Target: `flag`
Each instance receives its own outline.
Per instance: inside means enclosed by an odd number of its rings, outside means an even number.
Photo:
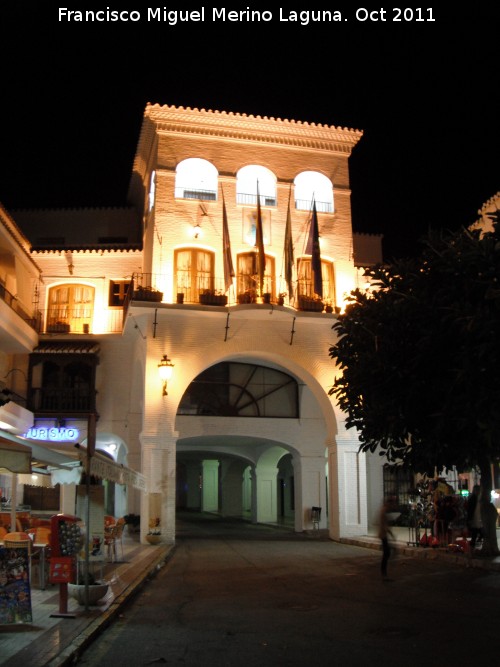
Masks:
[[[224,197],[223,190],[222,191],[223,219],[223,252],[224,276],[225,292],[228,291],[232,284],[232,278],[236,275],[233,266],[232,259],[228,226],[227,214]]]
[[[313,283],[314,293],[321,298],[323,297],[322,275],[321,266],[321,258],[319,240],[319,230],[315,199],[313,199],[313,205],[312,216],[308,240],[306,248],[306,253],[311,255],[311,267],[313,275]]]
[[[265,270],[265,256],[263,236],[263,232],[262,217],[260,199],[258,181],[257,182],[257,210],[256,233],[256,242],[258,258],[259,291],[260,296],[262,296]]]
[[[288,288],[289,297],[293,299],[293,285],[292,281],[294,261],[294,252],[292,236],[291,214],[290,209],[291,187],[290,188],[285,233],[285,244],[284,248],[285,268],[285,278]]]

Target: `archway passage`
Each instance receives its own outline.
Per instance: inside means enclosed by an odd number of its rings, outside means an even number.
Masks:
[[[249,359],[237,359],[216,363],[198,374],[187,387],[178,405],[176,421],[176,512],[204,513],[223,518],[277,527],[287,527],[298,533],[312,529],[311,510],[313,506],[324,507],[322,528],[327,527],[327,461],[324,447],[326,428],[324,418],[311,390],[286,369],[275,363]]]
[[[217,517],[236,527],[242,522],[265,525],[294,531],[296,522],[295,511],[296,505],[293,454],[280,444],[260,438],[224,435],[213,438],[205,436],[178,440],[176,471],[176,506],[177,518],[181,517],[185,521],[190,517],[199,521],[204,515],[207,528],[218,524],[206,517]]]

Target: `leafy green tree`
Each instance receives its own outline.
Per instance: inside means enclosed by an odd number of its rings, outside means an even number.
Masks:
[[[482,488],[481,510],[485,535],[483,554],[497,554],[496,523],[498,514],[491,502],[492,466],[500,457],[500,242],[497,211],[493,232],[482,234],[478,231],[430,232],[423,240],[423,250],[420,258],[399,260],[390,265],[373,267],[367,271],[376,289],[370,293],[359,290],[352,292],[349,305],[333,327],[339,340],[329,351],[340,370],[329,393],[337,398],[338,405],[346,414],[346,427],[358,429],[362,451],[377,451],[390,462],[432,476],[438,471],[456,466],[460,472],[479,468]]]

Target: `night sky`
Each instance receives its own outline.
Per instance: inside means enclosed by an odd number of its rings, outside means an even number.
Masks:
[[[291,119],[362,130],[364,135],[350,158],[354,231],[383,234],[385,259],[417,253],[421,236],[429,227],[457,228],[475,221],[480,206],[500,190],[499,167],[499,44],[500,10],[437,8],[412,13],[435,21],[395,22],[393,7],[385,6],[385,21],[356,20],[356,8],[332,7],[330,12],[342,12],[342,21],[311,21],[280,21],[279,6],[239,3],[225,7],[226,11],[248,8],[272,13],[272,21],[213,21],[212,6],[181,3],[167,6],[168,11],[205,10],[204,20],[170,24],[166,21],[146,21],[147,8],[137,5],[91,5],[92,10],[132,10],[140,13],[141,21],[101,22],[58,21],[58,4],[39,1],[35,10],[19,2],[8,9],[1,5],[2,53],[0,131],[0,201],[9,212],[19,208],[124,206],[144,108],[148,102]],[[72,3],[68,8],[82,11],[90,7]],[[290,19],[288,6],[281,15]]]

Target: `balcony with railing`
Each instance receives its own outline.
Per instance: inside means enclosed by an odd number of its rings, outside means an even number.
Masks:
[[[229,291],[225,290],[224,279],[208,275],[194,277],[188,272],[178,271],[177,276],[177,283],[174,289],[174,300],[177,304],[206,305],[226,305],[270,303],[283,305],[277,285],[271,276],[264,275],[261,295],[257,276],[243,274],[236,276],[232,287]],[[286,305],[301,310],[313,310],[321,312],[326,305],[335,305],[333,286],[330,282],[323,280],[323,297],[319,299],[315,297],[313,284],[311,280],[299,279],[296,286],[296,293],[293,299],[286,299]],[[162,301],[163,293],[153,286],[163,283],[162,277],[152,274],[135,274],[124,302],[124,316],[132,302],[148,302],[157,303]],[[314,307],[308,307],[311,301],[315,302]]]
[[[106,308],[96,313],[91,304],[86,309],[79,306],[72,307],[60,306],[39,311],[39,316],[35,329],[41,334],[109,334],[122,332],[123,314],[122,308]]]
[[[320,213],[334,213],[333,204],[329,202],[316,201],[316,211]],[[310,199],[306,200],[300,199],[295,199],[295,206],[296,210],[312,210],[312,202]]]
[[[19,300],[6,289],[5,286],[0,283],[0,299],[7,305],[16,313],[30,326],[36,330],[36,317],[32,314],[31,314],[20,304]]]
[[[237,193],[236,198],[236,203],[248,206],[257,206],[257,194],[241,193]],[[268,195],[260,194],[259,197],[261,206],[270,207],[276,207],[277,205],[276,197],[272,195]]]
[[[213,190],[196,189],[182,186],[175,186],[175,198],[182,199],[191,199],[205,201],[217,201],[217,192]]]
[[[48,387],[40,387],[29,389],[28,403],[30,410],[39,415],[44,414],[49,415],[72,414],[87,414],[96,410],[96,391],[93,389],[86,389],[71,387],[58,388]]]

